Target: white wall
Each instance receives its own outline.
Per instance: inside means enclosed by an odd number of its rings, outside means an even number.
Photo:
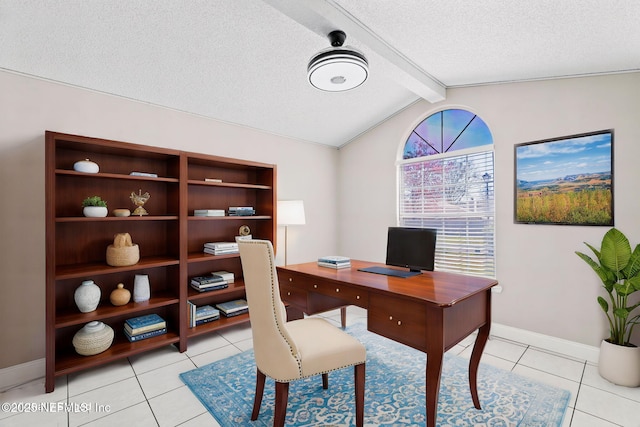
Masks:
[[[319,254],[333,253],[336,246],[336,215],[337,149],[282,137],[117,97],[0,71],[0,342],[4,343],[0,356],[0,369],[44,357],[45,273],[44,158],[44,131],[48,130],[178,149],[277,164],[278,182],[278,198],[283,199],[303,199],[307,209],[307,225],[289,228],[289,263],[302,262],[316,259]],[[278,264],[282,264],[283,229],[279,228]]]
[[[588,250],[582,243],[586,241],[598,247],[606,227],[513,224],[514,164],[514,144],[610,128],[614,128],[614,184],[615,226],[627,234],[633,244],[640,242],[638,183],[640,179],[640,73],[618,75],[450,89],[444,102],[436,104],[416,103],[383,124],[340,149],[339,252],[353,258],[384,262],[387,226],[396,224],[396,171],[394,162],[409,133],[422,119],[439,110],[460,107],[478,114],[490,126],[495,142],[495,170],[497,277],[504,290],[502,294],[494,294],[493,321],[499,323],[597,347],[607,333],[606,320],[596,301],[600,283],[595,274],[574,252]]]

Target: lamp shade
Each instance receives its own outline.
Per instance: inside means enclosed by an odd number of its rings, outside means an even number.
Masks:
[[[279,225],[301,225],[305,224],[305,218],[304,205],[302,200],[289,200],[285,201],[278,201],[277,206],[277,221]]]

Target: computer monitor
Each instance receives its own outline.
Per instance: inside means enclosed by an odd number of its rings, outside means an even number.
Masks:
[[[388,234],[386,260],[387,265],[409,268],[409,270],[418,272],[422,270],[433,271],[434,265],[435,249],[437,230],[425,228],[389,227]]]

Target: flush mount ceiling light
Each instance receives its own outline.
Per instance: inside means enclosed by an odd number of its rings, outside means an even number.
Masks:
[[[328,49],[318,52],[309,62],[307,75],[308,79],[312,86],[324,91],[336,92],[349,90],[359,86],[368,78],[368,63],[365,56],[360,52],[353,48],[349,47],[342,47],[347,35],[342,31],[337,30],[331,32],[328,36],[332,47]]]

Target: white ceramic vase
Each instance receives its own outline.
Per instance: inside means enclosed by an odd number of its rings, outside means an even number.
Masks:
[[[106,217],[108,213],[107,207],[95,206],[87,206],[83,208],[83,215],[86,217]]]
[[[101,288],[95,284],[93,280],[86,280],[74,291],[74,300],[79,310],[84,313],[90,312],[96,310],[101,298]]]
[[[88,173],[97,173],[99,172],[99,168],[98,164],[89,160],[90,159],[86,159],[84,160],[78,161],[74,163],[74,170],[79,172]]]
[[[629,387],[636,387],[640,386],[640,347],[629,347],[612,344],[604,339],[601,344],[598,365],[599,374],[605,379],[617,385]]]
[[[134,281],[134,287],[133,298],[134,302],[139,302],[146,301],[150,299],[150,287],[148,275],[136,275]]]

